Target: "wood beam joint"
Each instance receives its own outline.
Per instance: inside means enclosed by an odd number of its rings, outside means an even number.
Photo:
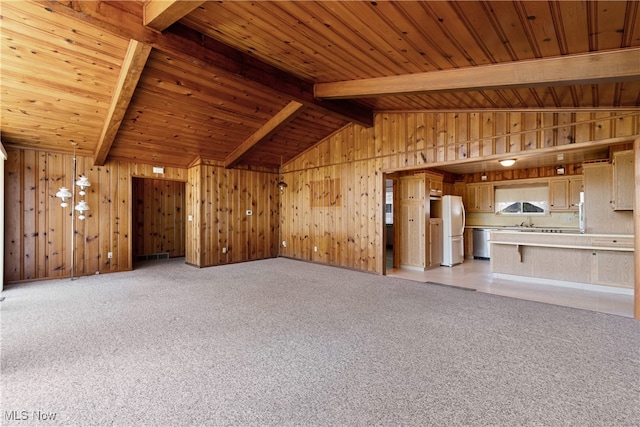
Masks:
[[[248,138],[226,157],[225,162],[225,168],[231,168],[239,163],[240,159],[255,146],[269,138],[284,127],[303,111],[304,107],[302,103],[296,101],[292,101],[275,115],[257,131]]]
[[[163,31],[170,26],[200,6],[205,1],[181,0],[149,0],[144,6],[144,16],[143,14],[144,25],[158,31]]]
[[[120,72],[116,87],[114,91],[110,106],[99,138],[94,156],[94,164],[98,166],[104,165],[110,150],[135,90],[152,48],[148,45],[139,42],[135,40],[130,40],[129,44]]]

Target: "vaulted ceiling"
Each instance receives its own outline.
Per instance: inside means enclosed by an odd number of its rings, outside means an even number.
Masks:
[[[640,104],[640,1],[209,1],[8,1],[1,2],[1,137],[4,144],[58,152],[78,151],[102,164],[108,159],[121,159],[153,164],[185,167],[199,158],[221,161],[227,165],[276,168],[350,122],[372,126],[374,111],[414,110],[639,108]]]

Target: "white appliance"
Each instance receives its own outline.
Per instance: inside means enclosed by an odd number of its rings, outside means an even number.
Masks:
[[[442,197],[441,205],[442,207],[443,231],[443,260],[441,265],[450,267],[454,265],[462,263],[464,259],[464,244],[463,237],[465,225],[465,212],[461,196],[455,196],[447,195]]]
[[[584,192],[580,192],[579,195],[579,205],[578,203],[579,211],[579,229],[580,233],[585,233],[585,222],[584,201]]]

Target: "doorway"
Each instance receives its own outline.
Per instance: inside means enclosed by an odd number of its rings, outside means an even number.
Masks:
[[[385,272],[395,267],[394,258],[395,253],[394,248],[395,237],[394,220],[394,180],[387,176],[384,177],[385,186],[385,197],[384,220],[385,228],[384,239],[385,241],[383,246],[384,248]]]
[[[184,182],[149,178],[134,178],[132,182],[132,255],[134,263],[143,261],[184,257],[186,253],[185,190],[186,186]]]

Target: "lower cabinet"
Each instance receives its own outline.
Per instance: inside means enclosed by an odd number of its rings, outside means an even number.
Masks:
[[[611,286],[628,287],[633,284],[634,278],[634,261],[633,252],[621,252],[600,250],[592,251],[591,276],[591,283]]]
[[[468,259],[472,259],[474,258],[473,251],[473,229],[471,228],[465,228],[464,233],[463,240],[464,238],[464,257]]]
[[[443,260],[443,224],[441,218],[433,218],[429,220],[428,257],[427,268],[434,268],[439,267]]]
[[[397,227],[399,234],[399,258],[401,267],[416,268],[425,269],[425,212],[423,203],[401,203],[399,211],[400,215],[400,223]]]

